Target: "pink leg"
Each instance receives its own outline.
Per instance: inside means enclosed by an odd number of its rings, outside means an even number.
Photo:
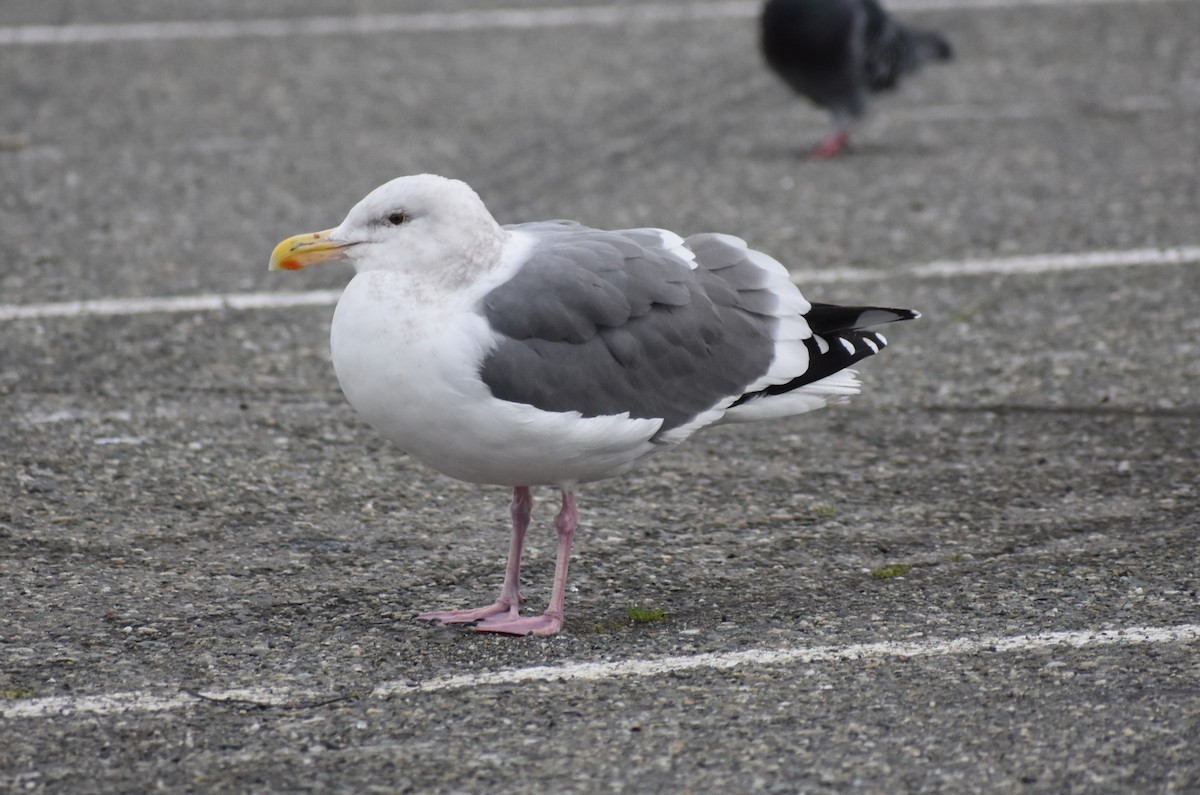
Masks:
[[[518,609],[522,599],[520,595],[520,565],[525,534],[530,522],[532,507],[532,496],[528,487],[518,487],[514,489],[510,510],[513,527],[505,579],[501,593],[494,604],[476,609],[426,612],[418,615],[417,620],[437,621],[443,623],[470,623],[498,615],[505,615],[515,618],[519,616]]]
[[[563,626],[566,584],[571,547],[577,520],[577,510],[574,496],[570,490],[564,490],[562,494],[562,507],[555,520],[557,539],[556,566],[549,608],[540,616],[520,617],[515,611],[505,616],[496,615],[486,618],[472,629],[476,631],[521,635],[531,634],[542,636],[557,634]]]
[[[812,151],[811,156],[818,159],[827,159],[835,157],[840,153],[849,148],[850,142],[850,129],[846,127],[838,130],[826,139]]]

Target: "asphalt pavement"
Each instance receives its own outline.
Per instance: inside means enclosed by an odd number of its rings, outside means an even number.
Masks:
[[[562,25],[537,22],[561,3],[504,3],[531,10],[526,23],[499,24],[462,3],[184,2],[10,2],[0,9],[0,28],[73,25],[90,35],[0,48],[0,792],[1200,792],[1200,485],[1200,48],[1200,3],[1120,1],[948,7],[906,14],[950,37],[959,56],[879,103],[848,158],[814,163],[802,154],[826,132],[825,116],[795,99],[760,64],[751,17],[734,5],[690,19],[649,19],[642,2],[616,23],[583,13]],[[923,319],[886,329],[891,347],[861,366],[864,394],[845,405],[781,422],[711,429],[621,479],[583,487],[564,632],[550,639],[492,637],[411,621],[416,612],[491,600],[504,572],[508,494],[442,478],[377,438],[342,399],[328,357],[329,304],[168,312],[155,300],[179,296],[305,293],[344,285],[344,267],[268,274],[270,248],[287,235],[336,225],[354,202],[386,178],[426,170],[466,179],[503,223],[562,216],[604,226],[737,233],[788,264],[812,300],[916,307]],[[255,20],[452,11],[423,31],[253,33]],[[539,490],[524,577],[529,609],[543,609],[553,567],[555,493]],[[1101,252],[1184,251],[1173,264],[1137,254],[1113,266]],[[1030,268],[1014,257],[1079,254]],[[185,23],[129,32],[126,22]]]

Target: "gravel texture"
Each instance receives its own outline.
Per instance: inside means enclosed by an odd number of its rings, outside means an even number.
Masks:
[[[586,682],[554,681],[374,695],[376,685],[536,665],[780,648],[1199,623],[1196,529],[1200,527],[1200,273],[1191,265],[819,284],[805,290],[814,299],[917,307],[925,318],[890,330],[891,348],[863,366],[864,395],[847,405],[781,423],[712,429],[623,479],[584,487],[564,633],[552,639],[497,638],[411,622],[416,611],[490,600],[504,572],[507,493],[443,479],[376,438],[341,398],[327,355],[330,307],[0,321],[0,707],[55,696],[206,693],[253,686],[296,695],[281,702],[193,700],[174,709],[77,711],[0,719],[0,790],[43,792],[1195,792],[1200,790],[1200,666],[1195,643],[1124,645],[741,667]],[[429,170],[468,179],[503,222],[567,216],[593,224],[736,232],[800,270],[888,267],[937,260],[1200,243],[1200,3],[1115,3],[1081,7],[949,10],[908,16],[947,32],[960,56],[880,103],[851,158],[816,164],[798,155],[824,132],[824,115],[793,100],[759,63],[751,20],[443,33],[0,47],[1,303],[336,287],[348,279],[341,268],[268,275],[266,257],[279,238],[337,223],[352,203],[389,176]],[[197,18],[191,3],[6,3],[0,25]],[[531,609],[543,608],[553,567],[553,492],[540,490],[525,579]],[[212,13],[246,18],[343,12],[328,2],[214,4]],[[664,611],[662,621],[630,622],[631,605]]]

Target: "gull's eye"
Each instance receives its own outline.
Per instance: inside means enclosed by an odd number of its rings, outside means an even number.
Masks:
[[[387,222],[392,225],[398,226],[408,221],[409,217],[406,213],[399,211],[395,211],[386,216]]]

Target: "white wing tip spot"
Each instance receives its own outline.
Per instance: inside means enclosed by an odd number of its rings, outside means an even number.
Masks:
[[[853,343],[849,340],[845,338],[840,338],[838,340],[850,355],[854,355],[856,353],[856,349]]]

